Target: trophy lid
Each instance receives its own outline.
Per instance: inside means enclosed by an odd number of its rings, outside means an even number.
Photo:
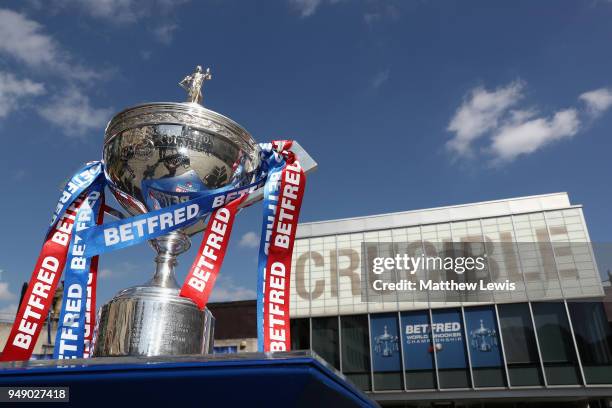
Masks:
[[[256,142],[246,129],[228,117],[206,108],[201,104],[203,100],[202,87],[206,81],[213,79],[209,67],[203,72],[202,67],[198,65],[193,74],[186,76],[178,85],[187,91],[187,102],[155,102],[136,105],[125,109],[116,114],[109,122],[105,130],[105,144],[117,135],[126,130],[149,125],[182,125],[197,129],[211,132],[224,137],[237,145],[245,152],[251,152],[258,149]]]
[[[149,125],[183,125],[196,129],[208,131],[224,137],[237,144],[244,151],[250,151],[256,149],[256,142],[248,131],[236,122],[226,116],[206,108],[196,103],[186,102],[153,102],[132,106],[118,113],[110,120],[106,127],[104,143],[108,143],[117,135],[129,129],[138,128]]]

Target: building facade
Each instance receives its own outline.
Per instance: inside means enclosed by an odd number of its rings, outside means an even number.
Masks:
[[[365,217],[300,224],[295,245],[291,283],[291,327],[292,349],[312,349],[383,405],[426,406],[444,403],[459,406],[477,406],[501,403],[520,406],[609,406],[607,398],[612,396],[612,339],[604,305],[604,291],[581,205],[571,205],[567,194],[560,193]],[[475,246],[486,259],[485,275],[488,283],[514,282],[513,290],[480,291],[469,293],[423,291],[409,292],[372,290],[373,280],[379,277],[371,273],[372,259],[402,250],[415,256],[446,254],[450,243]],[[400,270],[391,270],[396,282],[401,281]],[[420,272],[404,278],[419,280]],[[469,281],[469,273],[460,278]]]

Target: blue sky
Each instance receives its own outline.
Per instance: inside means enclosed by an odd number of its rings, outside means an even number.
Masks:
[[[0,246],[0,311],[14,310],[22,282],[29,279],[60,185],[84,162],[100,158],[105,124],[115,112],[143,101],[183,100],[185,94],[176,84],[198,64],[211,67],[214,79],[205,86],[205,105],[238,121],[260,141],[282,138],[297,138],[320,164],[319,170],[309,178],[301,221],[313,221],[554,192],[567,191],[573,203],[582,204],[593,242],[609,242],[612,238],[611,202],[612,56],[612,1],[457,1],[309,0],[247,1],[35,0],[3,2],[0,10],[0,188],[3,192]],[[251,233],[259,230],[260,205],[240,213],[214,300],[254,298],[257,249]],[[104,303],[122,288],[148,280],[153,270],[153,251],[143,244],[102,257],[98,299]],[[180,258],[179,281],[183,278],[194,256],[195,248]]]

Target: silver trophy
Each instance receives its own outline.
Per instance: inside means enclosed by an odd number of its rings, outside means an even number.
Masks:
[[[132,216],[177,203],[177,195],[163,193],[147,186],[163,186],[166,191],[181,192],[199,192],[226,187],[237,187],[247,185],[255,181],[260,162],[259,146],[248,132],[234,121],[199,104],[202,100],[201,86],[212,77],[209,69],[204,73],[199,65],[194,73],[178,83],[188,91],[188,101],[181,103],[148,103],[124,110],[113,117],[106,128],[103,153],[106,175],[115,198]],[[202,311],[190,300],[179,296],[179,287],[175,275],[176,257],[190,248],[190,236],[205,229],[206,221],[202,220],[186,229],[173,232],[149,242],[157,254],[155,259],[156,269],[152,279],[145,284],[120,291],[112,300],[101,308],[93,356],[148,356],[194,354],[207,354],[212,348],[214,320],[209,310]]]

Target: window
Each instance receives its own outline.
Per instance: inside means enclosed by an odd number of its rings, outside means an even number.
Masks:
[[[470,387],[470,380],[468,368],[468,363],[465,346],[463,324],[460,310],[456,309],[448,309],[444,310],[436,310],[432,311],[432,328],[434,348],[436,355],[438,370],[438,376],[441,388],[466,388]]]
[[[310,349],[310,326],[308,318],[299,318],[297,319],[291,319],[290,325],[291,343],[291,350],[306,350]]]
[[[341,316],[341,333],[342,355],[342,369],[345,376],[363,390],[371,390],[370,361],[370,349],[368,339],[368,322],[367,315],[354,315],[352,316]]]
[[[468,336],[470,356],[474,383],[474,387],[497,387],[506,385],[499,336],[495,311],[493,306],[487,306],[485,307],[476,307],[464,309],[466,331]]]
[[[602,302],[574,302],[568,304],[582,364],[587,384],[612,384],[612,332],[609,325]]]
[[[398,316],[396,312],[391,314],[376,314],[370,315],[371,339],[370,338],[374,379],[374,388],[376,391],[385,390],[399,390],[403,389],[402,380],[402,373],[400,355],[400,348],[398,330]]]
[[[510,385],[515,386],[535,386],[543,384],[542,375],[539,360],[536,341],[528,304],[524,303],[518,304],[508,304],[498,305],[498,310],[500,321],[501,332],[503,340]]]
[[[577,365],[577,360],[567,317],[564,303],[558,302],[542,302],[540,303],[532,303],[535,323],[547,381],[548,385],[564,385],[579,384],[579,373]]]
[[[433,348],[431,338],[431,328],[428,309],[423,311],[405,312],[401,312],[401,334],[403,345],[406,388],[410,390],[425,389],[432,389],[436,387],[436,378],[434,368]]]
[[[312,350],[314,351],[331,365],[338,369],[340,368],[339,355],[339,342],[338,319],[335,315],[334,317],[324,317],[312,318]]]

